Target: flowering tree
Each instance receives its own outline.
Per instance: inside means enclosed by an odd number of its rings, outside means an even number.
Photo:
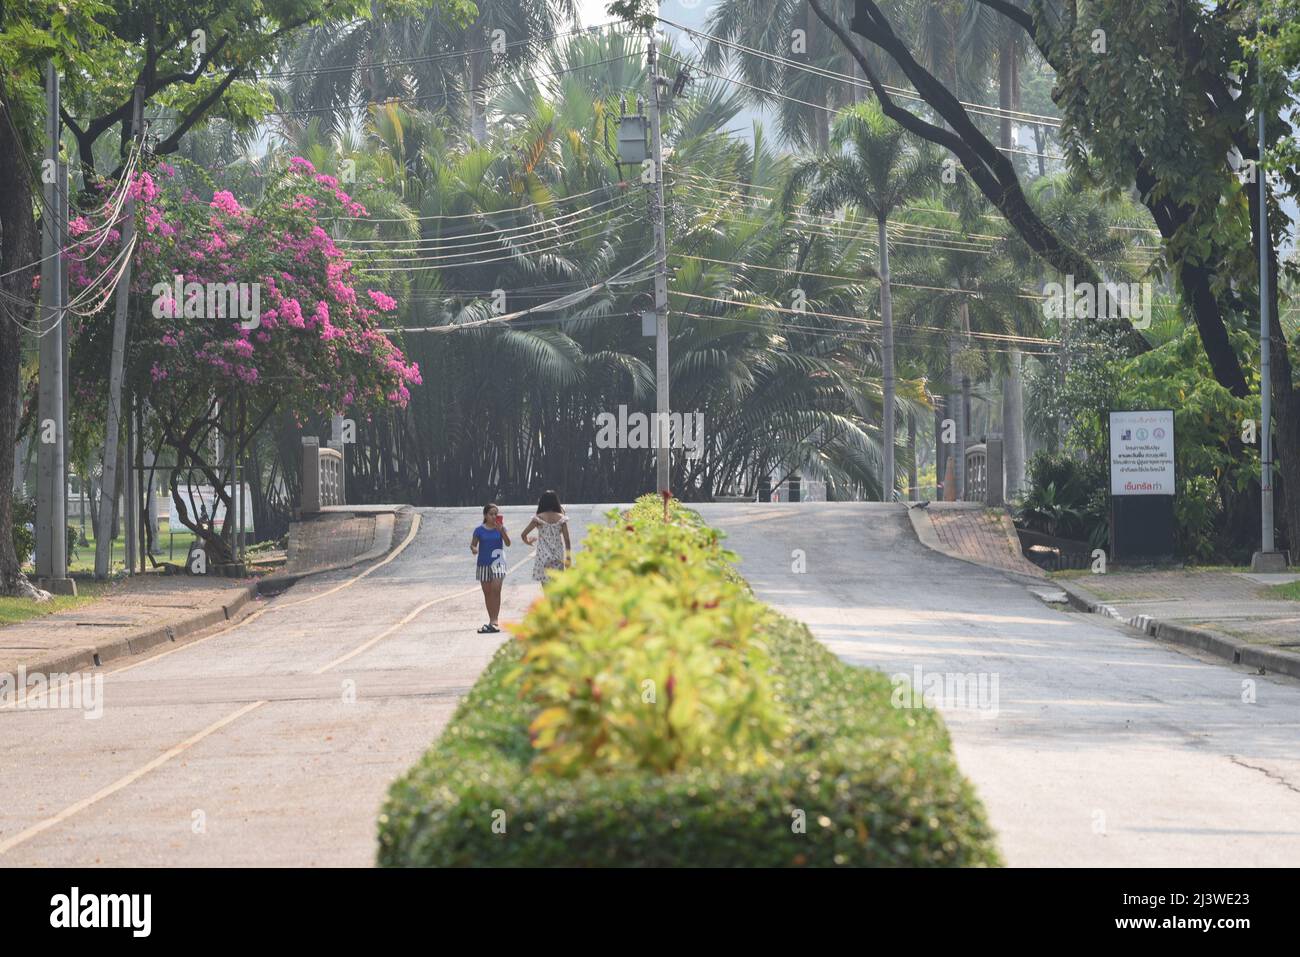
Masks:
[[[299,416],[348,413],[364,415],[386,406],[405,407],[420,371],[379,328],[381,314],[394,311],[398,304],[382,291],[361,286],[353,264],[335,244],[321,222],[365,217],[367,211],[344,191],[333,177],[317,173],[309,162],[296,156],[271,182],[256,205],[246,209],[230,192],[218,191],[205,202],[166,163],[136,176],[130,188],[137,201],[137,248],[132,286],[133,302],[125,367],[126,387],[148,404],[144,440],[175,451],[176,463],[169,486],[181,521],[203,541],[212,562],[230,561],[232,522],[216,530],[212,515],[196,514],[192,497],[180,486],[193,471],[214,489],[227,515],[233,515],[228,457],[233,448],[236,459],[273,412],[285,409]],[[103,419],[112,328],[112,309],[96,310],[74,335],[78,410],[87,427]],[[69,269],[72,284],[83,287],[111,263],[111,251]],[[76,236],[93,228],[84,220],[74,220],[69,230]],[[218,459],[211,439],[221,436],[225,448]]]

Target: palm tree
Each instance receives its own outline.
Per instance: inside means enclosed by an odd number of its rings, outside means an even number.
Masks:
[[[814,213],[830,213],[852,205],[875,220],[882,331],[884,464],[881,482],[885,500],[893,500],[896,483],[895,456],[895,370],[892,285],[890,279],[888,224],[891,216],[908,201],[933,193],[940,182],[938,155],[929,144],[915,138],[885,116],[875,102],[856,106],[839,117],[831,133],[831,151],[797,165],[786,192],[788,204],[800,190],[807,188],[807,208]]]
[[[330,132],[349,124],[355,102],[372,103],[402,96],[425,109],[446,108],[465,119],[471,134],[479,143],[487,139],[487,105],[493,81],[522,71],[542,55],[551,36],[577,22],[576,0],[478,0],[476,16],[467,24],[435,3],[423,15],[386,18],[378,16],[302,31],[279,71],[270,78],[281,80],[282,97],[289,108],[320,116]]]
[[[729,64],[737,66],[743,81],[751,86],[746,95],[753,103],[775,109],[780,134],[794,146],[823,150],[829,143],[833,110],[864,100],[865,88],[851,81],[859,76],[857,64],[845,47],[825,28],[808,5],[786,0],[722,0],[712,6],[705,31],[717,39],[706,41],[704,66],[714,69]],[[812,69],[802,69],[785,59]]]

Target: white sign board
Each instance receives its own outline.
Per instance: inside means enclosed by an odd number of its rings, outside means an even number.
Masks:
[[[1175,491],[1174,436],[1173,411],[1114,411],[1110,413],[1110,458],[1111,492],[1113,496],[1147,495],[1173,495]]]
[[[215,528],[219,529],[224,525],[225,505],[217,498],[214,487],[203,485],[187,489],[183,483],[180,487],[180,493],[190,517],[194,518],[193,512],[197,511],[202,515],[211,515],[215,512]],[[251,489],[247,484],[244,488],[243,505],[244,531],[249,532],[253,531],[253,515]],[[175,500],[166,492],[168,503],[168,513],[171,530],[175,533],[183,530]],[[235,491],[228,489],[228,493],[233,500]]]

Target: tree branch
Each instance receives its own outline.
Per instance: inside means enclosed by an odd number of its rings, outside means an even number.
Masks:
[[[1060,272],[1096,284],[1102,281],[1097,268],[1042,221],[1027,199],[1011,164],[975,126],[963,106],[943,84],[917,63],[889,25],[877,6],[870,0],[858,0],[854,31],[865,29],[864,37],[885,51],[902,68],[924,100],[936,109],[952,129],[946,130],[919,118],[893,101],[846,30],[825,12],[820,0],[809,0],[810,7],[860,64],[886,115],[913,133],[950,150],[959,159],[985,197],[999,209],[1032,250]],[[1127,344],[1136,351],[1145,351],[1150,346],[1128,326]]]

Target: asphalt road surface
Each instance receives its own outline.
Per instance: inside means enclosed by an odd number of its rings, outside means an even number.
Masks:
[[[899,505],[805,504],[703,506],[706,519],[725,530],[759,596],[807,623],[832,650],[851,663],[923,679],[956,674],[971,681],[941,701],[961,766],[983,799],[1013,865],[1283,865],[1300,861],[1300,682],[1263,676],[1156,644],[1099,618],[1050,609],[1003,575],[943,557],[918,544]],[[479,509],[426,509],[410,543],[387,564],[311,578],[221,633],[158,654],[116,663],[105,675],[103,717],[89,721],[77,710],[0,709],[0,865],[369,865],[374,859],[376,817],[387,788],[432,742],[503,637],[475,634],[485,617],[467,546]],[[517,619],[539,591],[529,578],[531,558],[516,538],[502,619]],[[609,506],[571,506],[575,537]],[[509,528],[520,531],[532,509],[505,508]]]
[[[419,526],[406,548],[393,560],[358,579],[361,568],[311,578],[276,598],[259,603],[258,614],[231,629],[160,655],[127,661],[104,677],[102,718],[88,720],[80,710],[0,709],[0,865],[366,866],[375,860],[377,815],[390,782],[413,763],[441,731],[459,701],[506,636],[475,633],[487,619],[468,546],[480,509],[421,509]],[[502,620],[518,619],[541,589],[531,581],[531,553],[517,538],[533,509],[522,507],[502,510],[516,542],[506,553],[512,570],[503,592]],[[592,509],[578,505],[570,509],[579,532]]]
[[[763,599],[802,621],[843,660],[907,677],[966,676],[967,695],[954,680],[954,707],[943,707],[960,764],[986,805],[1008,864],[1031,866],[1294,866],[1300,859],[1300,681],[1262,675],[1212,659],[1202,660],[1135,634],[1100,616],[1060,611],[1042,604],[1026,587],[1004,576],[934,552],[917,543],[902,505],[805,503],[796,505],[702,506],[704,518],[729,533],[728,545],[742,556],[741,570]],[[984,696],[969,693],[970,676],[984,680]]]

